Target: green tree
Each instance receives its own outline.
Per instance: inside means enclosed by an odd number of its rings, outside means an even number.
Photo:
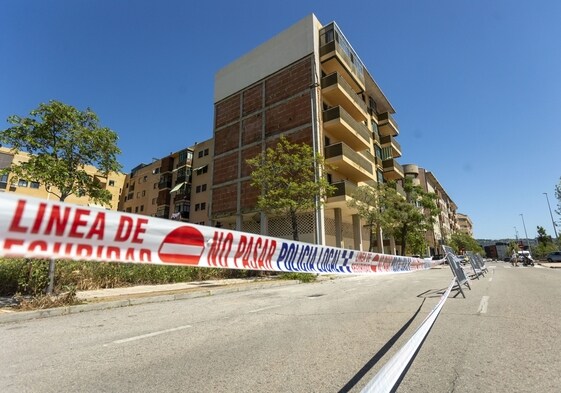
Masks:
[[[484,255],[484,251],[482,247],[478,244],[476,240],[468,234],[464,232],[456,232],[450,235],[449,246],[453,248],[456,253],[459,253],[461,250],[466,251],[473,251],[477,253],[480,253]],[[519,247],[515,243],[516,248]]]
[[[297,215],[300,212],[313,210],[320,204],[324,203],[326,198],[333,193],[334,189],[324,177],[318,175],[324,173],[326,166],[323,157],[319,154],[314,154],[310,145],[293,143],[281,136],[275,146],[267,148],[263,153],[246,161],[252,167],[251,184],[261,191],[257,203],[258,208],[269,214],[287,215],[291,220],[293,239],[299,241]]]
[[[108,205],[111,200],[111,193],[105,189],[99,180],[86,172],[85,167],[89,165],[96,167],[103,176],[119,171],[121,167],[117,160],[117,155],[121,152],[116,143],[118,138],[116,133],[109,128],[100,126],[97,115],[89,109],[82,111],[58,101],[51,101],[47,104],[41,103],[38,108],[30,112],[31,117],[10,116],[7,121],[13,126],[0,132],[0,142],[9,146],[13,152],[25,151],[30,154],[29,161],[13,165],[4,171],[9,171],[20,178],[40,183],[45,186],[46,190],[62,201],[71,195],[87,196],[95,202]]]
[[[537,232],[538,234],[537,239],[538,243],[544,245],[544,246],[553,242],[551,236],[547,235],[545,228],[541,226],[537,226]]]
[[[425,192],[419,185],[414,185],[411,179],[405,179],[403,185],[406,195],[404,199],[395,189],[392,193],[388,193],[389,198],[386,198],[383,203],[384,207],[385,225],[384,231],[390,234],[401,241],[401,249],[402,255],[406,255],[407,251],[407,244],[408,240],[414,240],[418,249],[420,242],[417,240],[429,230],[433,228],[436,216],[441,212],[436,203],[436,194]],[[396,187],[391,182],[385,187]]]
[[[112,198],[111,193],[105,189],[100,181],[85,170],[87,165],[95,166],[101,174],[106,177],[112,172],[118,172],[121,168],[116,156],[121,152],[116,143],[118,138],[116,133],[108,128],[100,126],[97,115],[89,109],[82,111],[60,102],[52,100],[47,104],[41,103],[38,108],[30,112],[31,117],[10,116],[7,121],[13,126],[0,132],[0,142],[9,146],[14,154],[25,150],[29,155],[29,161],[14,164],[1,172],[11,172],[18,178],[40,183],[45,186],[47,192],[57,197],[61,202],[71,195],[86,196],[97,203],[109,205]],[[54,285],[55,263],[53,258],[49,265],[47,293],[51,293]]]
[[[357,187],[351,195],[352,199],[347,202],[348,207],[356,209],[358,214],[364,221],[369,228],[369,238],[370,242],[369,251],[371,252],[375,251],[374,245],[379,229],[385,227],[385,217],[383,209],[383,202],[387,197],[388,190],[386,188],[383,184],[378,184],[375,186],[365,185]]]

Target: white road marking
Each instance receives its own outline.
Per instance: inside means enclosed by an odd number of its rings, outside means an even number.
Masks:
[[[483,296],[480,303],[478,311],[478,313],[482,314],[483,313],[487,313],[488,302],[489,300],[489,296]]]
[[[133,341],[151,337],[163,334],[177,331],[193,327],[190,325],[184,325],[186,326],[181,326],[164,330],[141,335],[128,338],[114,341],[110,343],[106,344],[104,344],[104,346],[108,346],[112,344],[119,344]]]
[[[493,279],[493,277],[490,277],[489,280],[490,283]]]
[[[249,313],[254,313],[271,309],[279,307],[281,307],[281,305],[273,305],[275,306],[271,306],[262,308],[249,311]]]

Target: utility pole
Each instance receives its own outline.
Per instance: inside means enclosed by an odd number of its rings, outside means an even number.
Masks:
[[[528,246],[530,254],[531,254],[531,248],[528,237],[525,225],[523,214],[519,214],[522,218],[523,225],[525,233],[526,239]]]
[[[545,192],[543,193],[546,197],[547,202],[550,215],[552,222],[553,227],[556,239],[557,241],[558,239],[558,234],[556,229],[556,225],[553,217],[550,205],[548,197],[548,194]]]

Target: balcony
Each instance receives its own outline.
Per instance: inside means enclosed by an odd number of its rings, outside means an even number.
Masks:
[[[327,203],[330,208],[339,207],[345,209],[347,208],[346,202],[352,198],[353,193],[357,187],[357,184],[346,180],[342,180],[331,184],[335,189],[334,193],[327,199]]]
[[[380,135],[376,125],[376,128],[372,133],[373,138],[375,142],[379,145],[381,144],[380,139]]]
[[[158,184],[158,188],[161,190],[163,189],[170,188],[172,187],[172,183],[171,179],[169,180],[163,180],[161,179]]]
[[[346,81],[339,73],[335,72],[321,79],[322,95],[330,102],[337,104],[344,108],[353,118],[359,121],[365,121],[367,118],[367,108],[365,103],[356,93]]]
[[[386,147],[390,147],[392,152],[392,157],[396,158],[402,156],[401,146],[400,145],[393,136],[381,136],[380,141],[382,148]]]
[[[379,115],[378,116],[378,125],[379,131],[381,136],[397,136],[399,133],[398,126],[392,116],[388,111]]]
[[[186,191],[184,192],[179,192],[174,195],[173,201],[174,203],[182,201],[190,201],[190,192],[186,192]]]
[[[339,72],[347,81],[355,91],[361,91],[365,90],[364,66],[338,27],[334,24],[330,24],[320,31],[320,60],[323,70],[328,74],[335,72]]]
[[[338,106],[333,108],[323,111],[323,126],[324,130],[330,133],[333,137],[345,142],[350,147],[358,151],[368,149],[370,148],[371,133],[365,125],[357,121],[341,107]]]
[[[170,196],[169,192],[165,191],[161,191],[158,195],[157,200],[157,205],[160,206],[165,205],[169,205],[170,203]]]
[[[357,183],[361,181],[375,180],[375,176],[372,163],[347,145],[345,143],[339,142],[325,147],[325,161],[334,167],[334,171]]]
[[[395,159],[391,158],[383,161],[383,168],[384,178],[387,180],[393,180],[402,179],[404,176],[403,168]]]

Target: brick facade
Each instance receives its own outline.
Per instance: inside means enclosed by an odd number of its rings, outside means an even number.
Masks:
[[[239,123],[237,122],[230,125],[215,132],[215,155],[220,155],[224,153],[238,148],[239,144]]]
[[[229,213],[236,210],[237,196],[237,184],[233,184],[213,189],[212,200],[212,210],[213,214],[220,214]]]
[[[214,184],[219,184],[237,179],[238,169],[238,151],[214,159],[213,174],[213,179]]]
[[[244,212],[252,211],[256,203],[259,192],[251,186],[248,178],[252,171],[245,161],[258,155],[264,146],[277,139],[280,134],[284,134],[290,140],[296,142],[312,143],[312,115],[311,110],[312,56],[302,59],[291,65],[231,96],[215,104],[215,128],[214,132],[215,150],[213,180],[212,215],[236,214],[238,194],[241,199],[239,204]],[[222,184],[236,180],[236,184]],[[241,168],[240,178],[238,178],[238,168]],[[263,135],[267,138],[263,142]]]
[[[217,105],[215,105],[215,129],[219,128],[230,122],[234,121],[235,119],[239,118],[240,110],[240,94],[236,94],[232,96],[227,98]]]

